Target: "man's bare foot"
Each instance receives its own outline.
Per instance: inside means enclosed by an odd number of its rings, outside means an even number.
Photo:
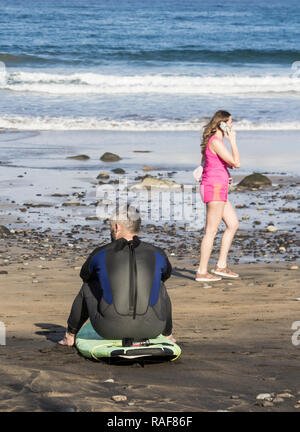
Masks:
[[[67,332],[66,333],[63,339],[58,342],[58,344],[66,346],[73,346],[75,341],[75,335]]]
[[[176,339],[174,338],[172,334],[168,336],[166,336],[166,338],[175,343],[176,343]]]

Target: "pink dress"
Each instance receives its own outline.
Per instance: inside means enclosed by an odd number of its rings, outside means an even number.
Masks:
[[[200,185],[200,192],[203,202],[206,203],[212,201],[227,201],[228,193],[229,178],[230,176],[228,170],[227,171],[228,164],[216,154],[212,153],[210,149],[210,143],[214,137],[215,138],[220,139],[214,135],[209,138],[205,152],[205,164],[203,169],[202,178]]]

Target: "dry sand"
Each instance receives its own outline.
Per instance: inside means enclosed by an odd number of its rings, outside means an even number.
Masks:
[[[292,344],[292,323],[300,320],[299,301],[295,300],[300,296],[300,270],[289,270],[290,265],[299,263],[241,264],[230,266],[241,275],[239,280],[224,280],[213,283],[211,289],[194,280],[195,265],[191,257],[180,259],[172,256],[173,275],[166,283],[173,305],[174,334],[183,351],[181,357],[175,362],[145,365],[114,365],[86,360],[77,353],[76,349],[58,346],[55,342],[63,336],[64,328],[73,299],[81,285],[78,267],[82,266],[83,260],[63,256],[51,261],[29,260],[27,265],[14,263],[6,267],[8,274],[0,274],[1,318],[7,329],[7,346],[0,346],[0,411],[214,411],[218,410],[241,411],[300,411],[299,361],[300,347]],[[284,397],[272,406],[260,406],[256,404],[256,396],[260,393],[290,393],[292,397]],[[118,394],[127,395],[127,401],[119,403],[112,401],[111,396]],[[115,382],[104,382],[111,378]]]

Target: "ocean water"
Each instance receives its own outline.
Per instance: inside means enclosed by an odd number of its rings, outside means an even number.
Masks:
[[[0,128],[24,130],[71,130],[84,129],[107,130],[125,130],[198,131],[217,109],[226,109],[232,113],[237,130],[300,130],[299,106],[300,98],[300,0],[273,1],[265,0],[232,0],[228,3],[217,0],[153,0],[149,1],[137,0],[26,0],[0,0],[0,90]]]

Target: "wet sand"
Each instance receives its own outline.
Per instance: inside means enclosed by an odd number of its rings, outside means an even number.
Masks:
[[[173,275],[166,283],[173,305],[174,334],[182,349],[182,355],[176,362],[145,365],[114,365],[86,360],[77,353],[76,349],[58,346],[55,342],[63,336],[65,324],[72,301],[81,284],[78,274],[83,259],[72,252],[45,262],[39,259],[19,260],[3,267],[9,273],[0,275],[1,319],[7,327],[7,346],[0,346],[0,411],[7,411],[185,411],[299,411],[300,390],[299,379],[299,347],[292,344],[292,322],[300,320],[299,303],[296,298],[300,297],[300,271],[288,269],[292,264],[299,266],[300,262],[260,264],[239,264],[230,266],[241,275],[239,280],[224,280],[214,283],[211,289],[194,280],[195,258],[189,255],[170,258],[173,266]],[[286,396],[272,406],[257,406],[256,396],[260,393],[290,393],[292,397]],[[110,397],[117,394],[127,395],[127,402],[115,403]],[[18,255],[17,247],[11,250],[11,254]],[[115,382],[104,382],[111,378]]]

